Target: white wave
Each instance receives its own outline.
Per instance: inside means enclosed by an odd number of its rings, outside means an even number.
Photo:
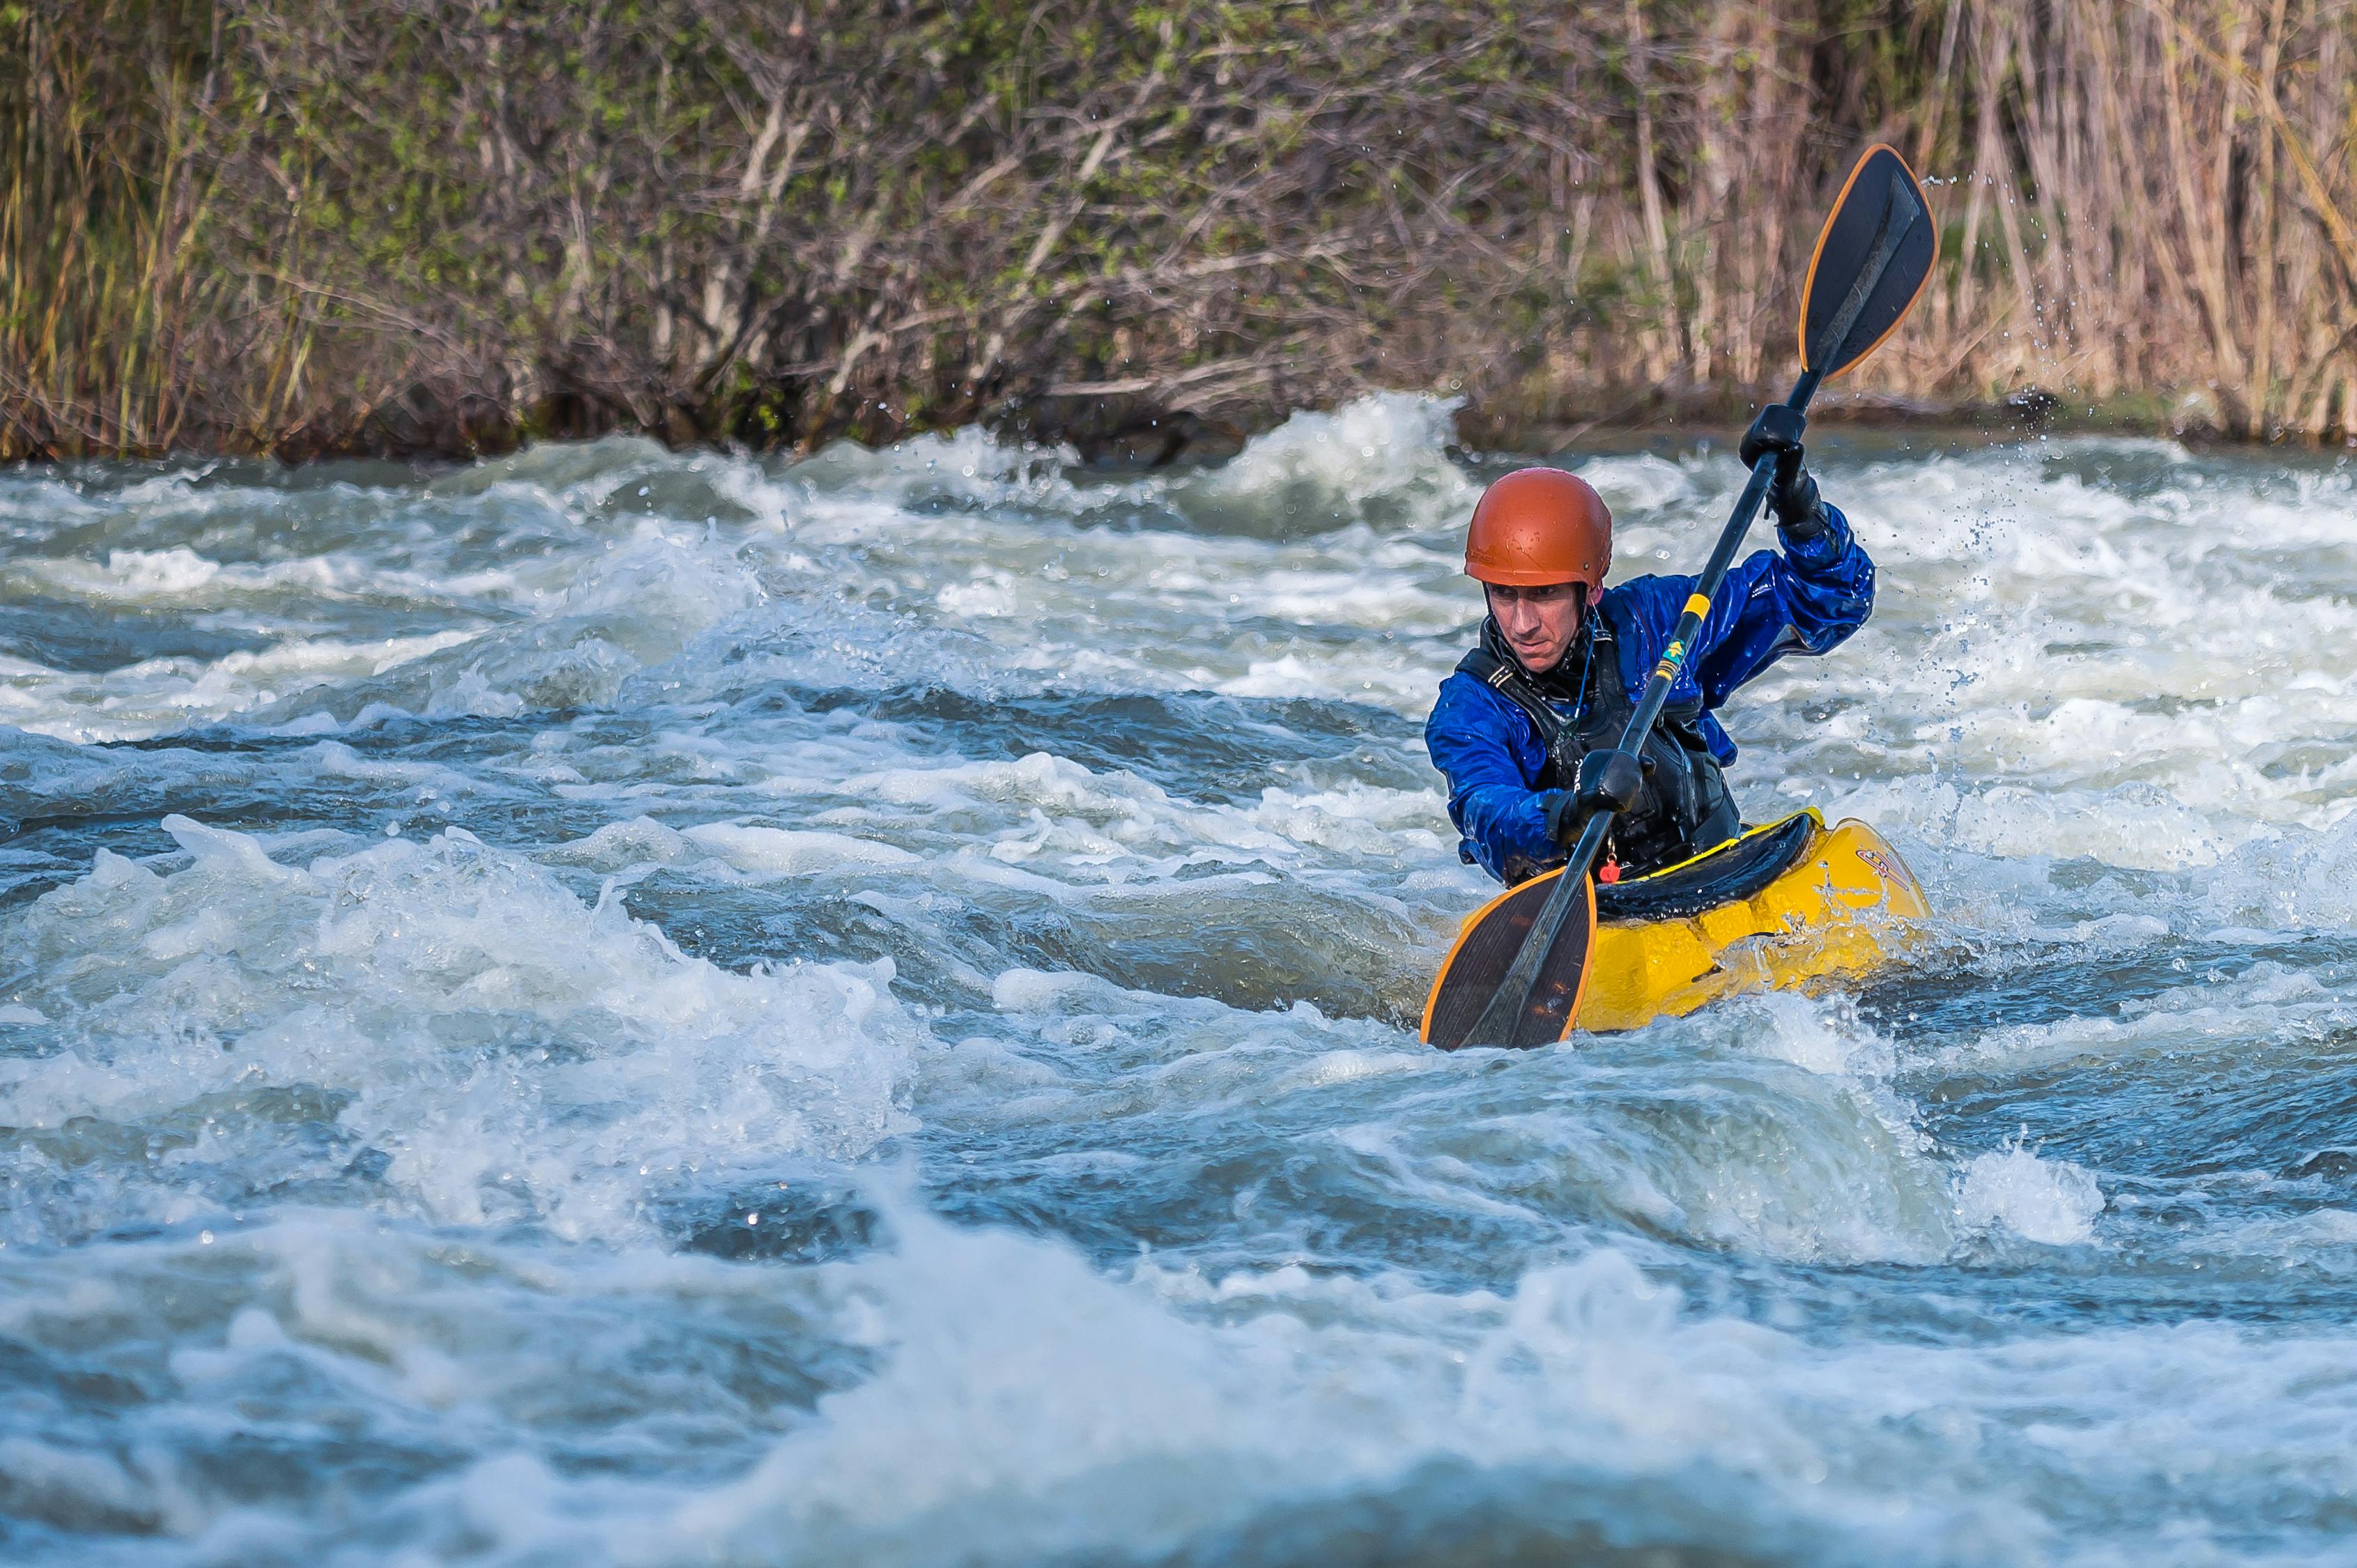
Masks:
[[[2001,1225],[2027,1240],[2051,1245],[2068,1245],[2089,1240],[2104,1201],[2093,1174],[2070,1162],[2045,1160],[2019,1146],[1979,1155],[1965,1167],[1958,1196],[1959,1213],[1968,1225]]]
[[[1078,454],[1066,446],[1004,443],[979,427],[967,427],[950,434],[924,434],[882,448],[871,448],[840,440],[789,469],[789,477],[811,492],[849,490],[906,503],[952,499],[983,506],[1025,504],[1069,507],[1078,493],[1064,472],[1079,461]]]
[[[708,824],[686,829],[682,837],[718,855],[740,871],[769,876],[791,876],[843,867],[891,867],[915,865],[919,857],[898,846],[834,832],[783,829],[750,824]]]
[[[154,658],[98,676],[37,667],[0,671],[0,714],[23,731],[86,743],[142,738],[286,701],[293,711],[302,706],[298,693],[346,688],[474,640],[470,630],[446,631],[356,643],[326,639],[291,639],[257,650],[234,651],[212,660]]]
[[[1181,488],[1177,497],[1181,505],[1222,518],[1249,516],[1252,532],[1296,536],[1327,532],[1363,521],[1388,528],[1428,526],[1438,520],[1469,512],[1479,489],[1446,456],[1460,399],[1441,400],[1400,392],[1366,395],[1332,412],[1297,412],[1275,429],[1254,438],[1235,458]]]
[[[45,896],[4,927],[23,1004],[43,1013],[68,1048],[48,1058],[0,1059],[0,1122],[58,1129],[83,1116],[120,1124],[167,1119],[219,1096],[306,1085],[342,1099],[339,1132],[390,1158],[385,1178],[430,1213],[468,1223],[531,1214],[569,1237],[629,1232],[646,1196],[692,1171],[758,1166],[797,1153],[854,1155],[908,1123],[900,1107],[916,1030],[889,995],[890,966],[802,965],[734,974],[683,953],[610,897],[587,908],[536,865],[452,829],[424,843],[401,839],[301,867],[274,864],[253,838],[171,817],[164,823],[192,863],[164,874],[102,851],[90,876]]]
[[[15,1476],[38,1475],[52,1514],[82,1521],[135,1517],[167,1559],[217,1560],[261,1529],[279,1554],[317,1557],[357,1527],[376,1552],[625,1563],[1013,1563],[1210,1548],[1264,1517],[1286,1521],[1311,1552],[1364,1538],[1352,1498],[1380,1496],[1401,1525],[1448,1525],[1468,1505],[1499,1526],[1550,1518],[1541,1498],[1568,1492],[1619,1538],[1737,1555],[1775,1540],[1807,1560],[2115,1562],[2129,1552],[2164,1561],[2203,1530],[2195,1509],[2258,1495],[2291,1542],[2326,1551],[2356,1415],[2341,1332],[2263,1337],[2215,1322],[1996,1335],[1964,1347],[1867,1337],[1837,1343],[1711,1311],[1620,1248],[1530,1267],[1501,1291],[1437,1291],[1395,1275],[1357,1280],[1286,1265],[1211,1272],[1142,1262],[1110,1278],[1054,1241],[943,1227],[904,1198],[885,1200],[896,1240],[884,1251],[813,1269],[748,1270],[657,1253],[468,1248],[400,1226],[303,1215],[210,1239],[131,1244],[90,1261],[10,1259],[1,1319],[17,1344],[61,1349],[99,1320],[154,1328],[160,1285],[179,1282],[172,1330],[189,1341],[124,1407],[143,1441],[113,1448],[61,1428],[14,1437]],[[259,1515],[203,1456],[204,1414],[296,1382],[335,1391],[347,1441],[382,1442],[431,1431],[448,1457],[417,1484]],[[839,1347],[868,1369],[802,1406],[761,1366],[703,1365],[701,1356],[736,1343]],[[613,1460],[683,1442],[707,1444],[732,1459],[720,1475],[658,1477]],[[1496,1483],[1466,1503],[1425,1471],[1437,1463]]]

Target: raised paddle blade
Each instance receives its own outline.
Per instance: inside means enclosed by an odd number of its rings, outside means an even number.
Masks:
[[[1491,901],[1467,919],[1456,945],[1442,965],[1427,1002],[1420,1037],[1426,1043],[1451,1050],[1469,1045],[1536,1046],[1562,1039],[1569,1033],[1587,984],[1597,919],[1593,880],[1583,875],[1584,897],[1576,901],[1537,972],[1525,1009],[1515,1019],[1512,1039],[1476,1040],[1469,1037],[1505,977],[1548,896],[1564,874],[1560,869],[1524,883]]]
[[[1938,254],[1937,231],[1920,184],[1899,154],[1886,145],[1871,147],[1855,166],[1819,237],[1804,287],[1800,334],[1803,367],[1824,380],[1836,376],[1867,356],[1897,328],[1927,283]]]

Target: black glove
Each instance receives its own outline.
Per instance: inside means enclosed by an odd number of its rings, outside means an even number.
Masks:
[[[1545,809],[1546,823],[1551,838],[1567,849],[1590,816],[1600,811],[1626,812],[1637,803],[1644,780],[1654,771],[1652,760],[1615,749],[1590,752],[1580,760],[1574,789],[1552,791]]]
[[[1831,525],[1814,479],[1804,470],[1802,436],[1805,427],[1805,415],[1783,403],[1770,403],[1760,412],[1740,443],[1738,453],[1747,469],[1754,467],[1761,456],[1773,452],[1778,459],[1768,494],[1768,504],[1788,545],[1805,543],[1822,535]]]
[[[1578,805],[1592,811],[1630,811],[1637,802],[1646,776],[1652,772],[1649,760],[1620,749],[1593,751],[1583,757],[1577,771],[1574,793]]]
[[[1548,791],[1542,797],[1546,831],[1551,841],[1566,848],[1578,832],[1584,815],[1577,806],[1576,795],[1572,790],[1556,789]]]

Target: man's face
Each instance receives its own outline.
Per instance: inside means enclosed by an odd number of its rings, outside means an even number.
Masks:
[[[1581,587],[1574,582],[1535,586],[1485,585],[1490,608],[1512,652],[1526,672],[1535,676],[1545,673],[1560,661],[1579,628]]]

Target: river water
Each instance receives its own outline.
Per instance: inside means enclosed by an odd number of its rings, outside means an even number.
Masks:
[[[1444,405],[1390,396],[1292,421],[1217,468],[1111,475],[966,434],[787,463],[603,440],[460,467],[104,465],[0,474],[0,1558],[74,1563],[2170,1563],[2347,1562],[2357,1530],[2357,466],[2111,440],[1828,442],[1817,467],[1883,569],[1874,620],[1833,657],[1774,668],[1727,712],[1750,816],[1813,804],[1879,824],[1922,878],[1939,918],[1920,952],[1853,990],[1736,1000],[1686,1020],[1528,1054],[1428,1052],[1412,1036],[1432,969],[1487,884],[1457,861],[1420,722],[1478,612],[1457,551],[1487,460],[1449,450]],[[1740,477],[1725,451],[1573,454],[1618,512],[1621,573],[1695,565]]]

